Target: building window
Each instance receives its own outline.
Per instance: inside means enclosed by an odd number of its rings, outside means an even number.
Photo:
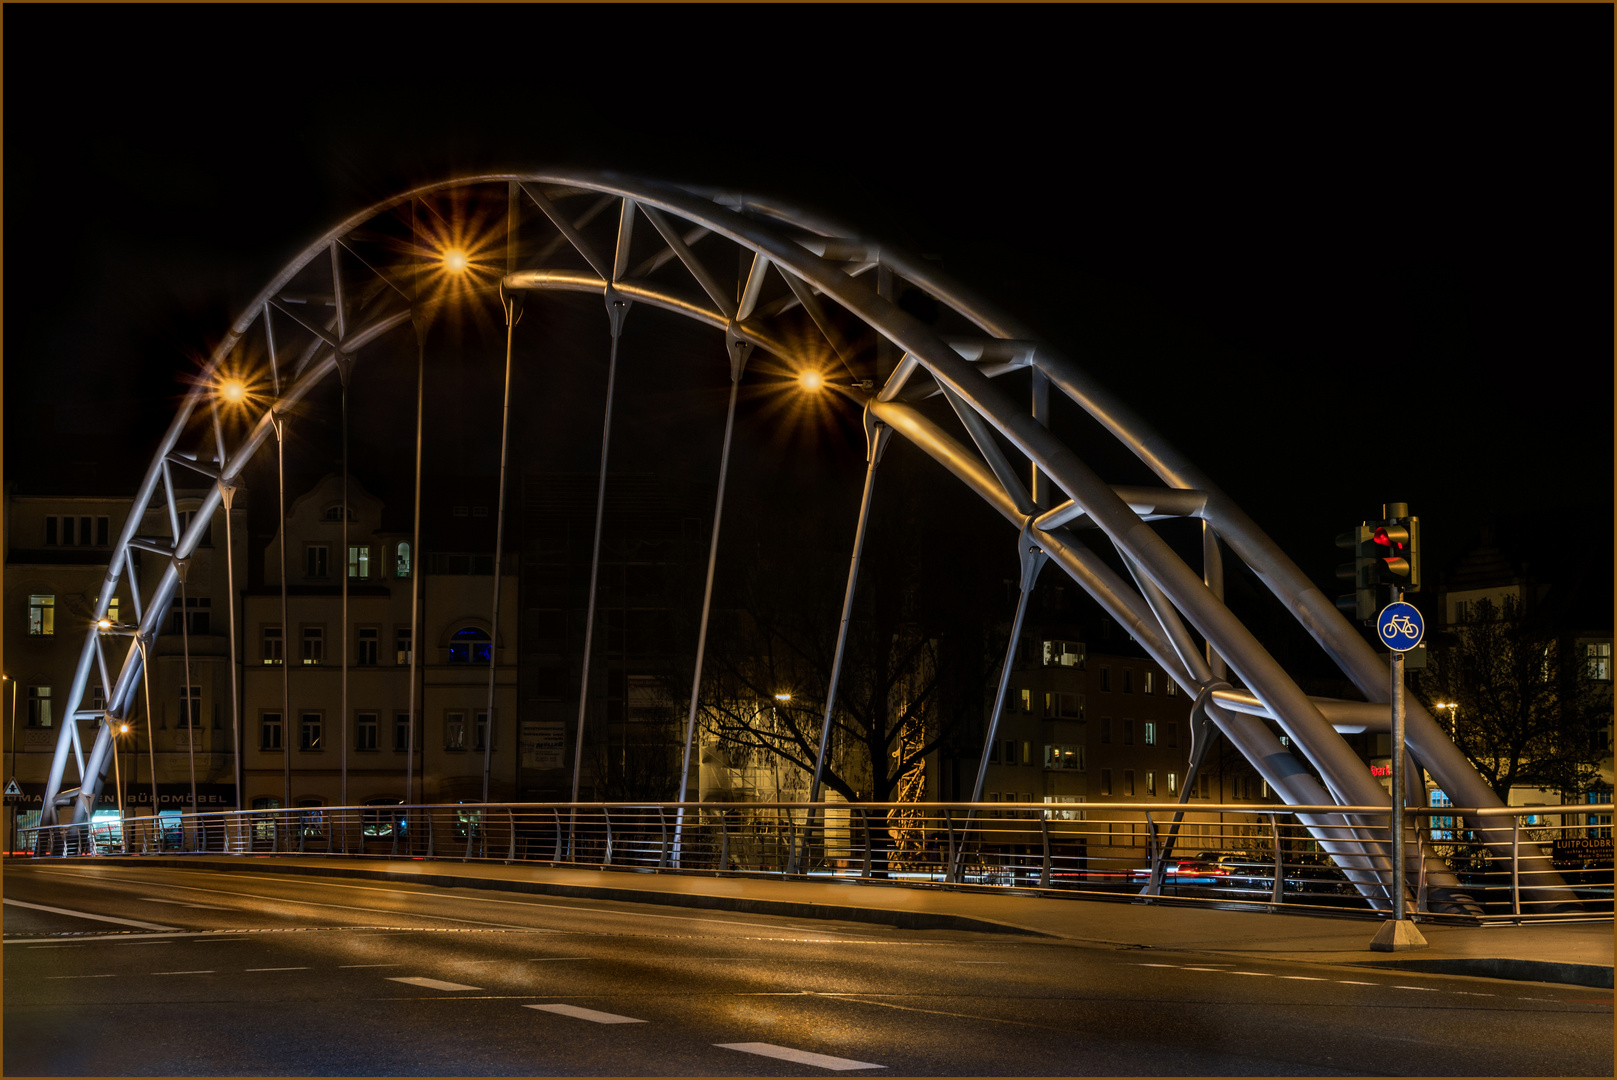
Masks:
[[[193,635],[205,635],[211,633],[211,597],[186,597],[182,609],[173,610],[172,633],[179,633],[183,630]]]
[[[1017,740],[1011,739],[1005,741],[1004,762],[1008,765],[1013,765],[1017,764]]]
[[[104,516],[96,517],[96,545],[105,547],[109,545],[109,518]]]
[[[106,614],[106,618],[116,624],[119,620],[119,599],[113,596],[108,602],[108,606]]]
[[[106,707],[105,692],[104,687],[97,685],[92,688],[92,698],[91,707],[92,711],[104,713]]]
[[[282,626],[264,626],[262,630],[262,664],[269,666],[281,666],[284,662],[284,644]]]
[[[1052,692],[1046,694],[1046,714],[1052,717],[1067,719],[1083,719],[1084,711],[1084,694]]]
[[[1104,692],[1109,692],[1111,689],[1111,671],[1110,667],[1106,665],[1102,665],[1099,670],[1099,689]]]
[[[1144,743],[1148,746],[1153,746],[1157,744],[1157,738],[1156,723],[1152,721],[1146,721],[1144,724]]]
[[[402,752],[407,751],[410,747],[411,724],[409,714],[400,713],[395,716],[394,741],[394,750]]]
[[[407,666],[411,663],[412,627],[401,627],[396,630],[396,665]]]
[[[58,543],[57,517],[53,516],[49,516],[44,519],[45,525],[45,536],[44,543],[48,546],[56,546]]]
[[[1146,776],[1146,795],[1155,797],[1156,793],[1156,780],[1154,771],[1147,771]]]
[[[51,705],[51,686],[30,686],[28,690],[27,707],[27,723],[28,727],[43,728],[51,727],[53,723]]]
[[[1113,794],[1112,781],[1112,771],[1104,768],[1101,772],[1100,786],[1102,795],[1109,796]]]
[[[74,537],[75,529],[75,519],[69,515],[61,519],[62,523],[62,544],[65,546],[73,546],[75,543]]]
[[[1128,746],[1134,745],[1134,720],[1125,718],[1122,722],[1123,730],[1123,745]]]
[[[485,750],[485,741],[488,737],[488,712],[479,710],[476,714],[475,744],[474,749],[480,751]]]
[[[1134,796],[1135,792],[1134,774],[1133,770],[1125,770],[1123,773],[1123,794],[1130,797]]]
[[[446,750],[464,750],[466,746],[465,715],[463,712],[448,712],[445,718],[444,744]]]
[[[360,627],[357,632],[356,666],[377,666],[378,658],[379,629],[375,627]]]
[[[263,713],[261,717],[261,732],[260,749],[266,751],[278,751],[282,749],[282,717],[280,713]]]
[[[370,575],[369,545],[351,545],[348,549],[348,575],[350,579],[361,580],[368,580]]]
[[[1164,679],[1164,690],[1165,696],[1172,697],[1177,695],[1178,689],[1177,684],[1171,679]]]
[[[1165,745],[1171,748],[1178,748],[1178,728],[1177,723],[1168,723],[1164,725],[1165,731]]]
[[[197,728],[203,726],[201,719],[201,686],[189,685],[180,688],[177,728]]]
[[[315,666],[323,663],[323,627],[304,627],[302,631],[302,663],[307,666]]]
[[[1178,794],[1177,779],[1177,775],[1174,771],[1167,774],[1168,780],[1168,794],[1172,796]]]
[[[1146,694],[1154,694],[1154,672],[1150,671],[1146,671],[1142,673],[1142,692]]]
[[[1585,646],[1589,678],[1600,681],[1611,681],[1612,642],[1589,642]]]
[[[401,542],[396,546],[395,573],[396,578],[409,578],[412,572],[411,549],[409,542]]]
[[[1045,744],[1045,769],[1062,769],[1083,771],[1085,767],[1084,747],[1080,745],[1059,745]]]
[[[490,635],[480,629],[469,627],[456,632],[453,636],[449,648],[449,662],[453,664],[489,664],[491,655]]]
[[[323,749],[322,741],[323,717],[321,713],[306,712],[301,715],[300,736],[300,751],[319,751]]]
[[[373,712],[362,712],[356,714],[355,743],[355,749],[361,751],[375,751],[377,747],[378,719],[377,714]]]
[[[28,632],[30,636],[52,636],[54,632],[54,594],[32,594],[29,601]]]
[[[1100,742],[1103,746],[1111,744],[1112,726],[1112,722],[1110,718],[1102,718],[1100,722]]]
[[[1133,693],[1133,673],[1132,669],[1122,669],[1122,691],[1125,693]]]
[[[998,740],[994,740],[990,745],[989,750],[989,762],[996,765],[1000,760],[1000,750]]]
[[[1085,647],[1083,643],[1057,640],[1043,641],[1043,661],[1046,666],[1055,665],[1084,669]]]
[[[323,544],[311,544],[306,547],[306,577],[313,578],[326,578],[328,574],[328,546]]]
[[[1021,762],[1024,766],[1031,765],[1031,741],[1023,741],[1021,745],[1022,751],[1022,755]]]

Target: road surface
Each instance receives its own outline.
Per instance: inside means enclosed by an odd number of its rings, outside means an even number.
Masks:
[[[4,871],[4,1072],[9,1075],[1066,1075],[1612,1075],[1612,991],[1128,948],[1011,934],[930,931],[381,882],[108,864],[10,863]]]

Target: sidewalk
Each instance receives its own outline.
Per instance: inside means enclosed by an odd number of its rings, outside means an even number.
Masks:
[[[1117,947],[1200,952],[1248,960],[1266,959],[1572,984],[1603,988],[1613,987],[1613,925],[1610,920],[1574,923],[1478,926],[1420,924],[1428,949],[1392,954],[1368,950],[1378,924],[1365,919],[1213,909],[1200,906],[1051,898],[1023,890],[983,890],[867,883],[849,880],[797,881],[550,867],[538,865],[392,859],[351,860],[313,857],[102,857],[96,861],[404,881],[450,888],[478,888],[538,894],[887,924],[911,930],[935,929],[1032,934]]]

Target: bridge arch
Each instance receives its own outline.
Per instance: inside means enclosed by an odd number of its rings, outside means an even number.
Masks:
[[[89,717],[82,701],[91,677],[120,633],[130,638],[108,692],[107,718],[127,717],[134,709],[146,643],[155,636],[205,526],[248,461],[270,441],[287,410],[383,336],[413,325],[419,337],[430,308],[460,287],[439,271],[453,262],[497,280],[509,328],[522,296],[538,289],[599,294],[606,303],[614,341],[628,306],[645,303],[722,331],[736,386],[754,349],[797,363],[804,346],[780,322],[787,312],[804,311],[843,364],[853,360],[846,327],[851,323],[897,357],[890,373],[836,388],[863,407],[869,444],[865,508],[882,444],[894,434],[908,439],[972,489],[1016,529],[1019,549],[1055,563],[1122,625],[1195,701],[1194,723],[1215,726],[1289,805],[1385,806],[1386,792],[1339,734],[1384,722],[1390,695],[1388,665],[1263,531],[1182,452],[1026,325],[923,260],[841,223],[770,199],[601,172],[478,175],[417,188],[356,213],[320,237],[283,268],[231,325],[164,434],[113,548],[95,617],[101,619],[120,579],[134,585],[133,550],[155,553],[169,562],[153,595],[137,599],[135,624],[87,629],[48,783],[44,822],[87,819],[108,767],[109,728],[103,723],[72,787],[72,720]],[[1299,688],[1258,639],[1223,603],[1221,544],[1249,567],[1373,704],[1313,699]],[[1159,477],[1162,487],[1113,486],[1045,426],[1050,393],[1064,394]],[[1410,700],[1406,727],[1411,751],[1459,805],[1497,806],[1497,799],[1420,704]],[[1354,838],[1355,815],[1331,812],[1306,818],[1314,833],[1364,890],[1373,890],[1383,852]],[[155,498],[176,506],[175,470],[204,474],[213,487],[189,525],[165,539],[136,536],[142,514]],[[231,445],[219,420],[221,387],[249,360],[271,370],[244,433]],[[1157,534],[1150,522],[1183,516],[1202,523],[1204,566],[1191,568]],[[505,199],[504,222],[428,218],[432,199],[480,192],[482,207]],[[943,334],[896,303],[899,287],[916,289],[971,333]],[[1033,373],[1032,405],[1015,402],[995,378],[1026,367]],[[1129,576],[1119,576],[1076,535],[1096,532],[1117,549]],[[940,393],[953,408],[960,429],[947,431],[914,405]],[[748,266],[738,292],[721,286],[710,267],[723,260]],[[1299,764],[1270,725],[1302,750],[1319,778]],[[316,318],[309,296],[332,298]],[[1429,883],[1444,872],[1429,864]]]

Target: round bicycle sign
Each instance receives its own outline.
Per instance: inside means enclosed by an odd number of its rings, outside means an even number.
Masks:
[[[1423,620],[1417,608],[1406,602],[1399,601],[1388,605],[1378,615],[1376,624],[1379,637],[1392,651],[1405,652],[1414,649],[1422,639],[1424,631]]]

